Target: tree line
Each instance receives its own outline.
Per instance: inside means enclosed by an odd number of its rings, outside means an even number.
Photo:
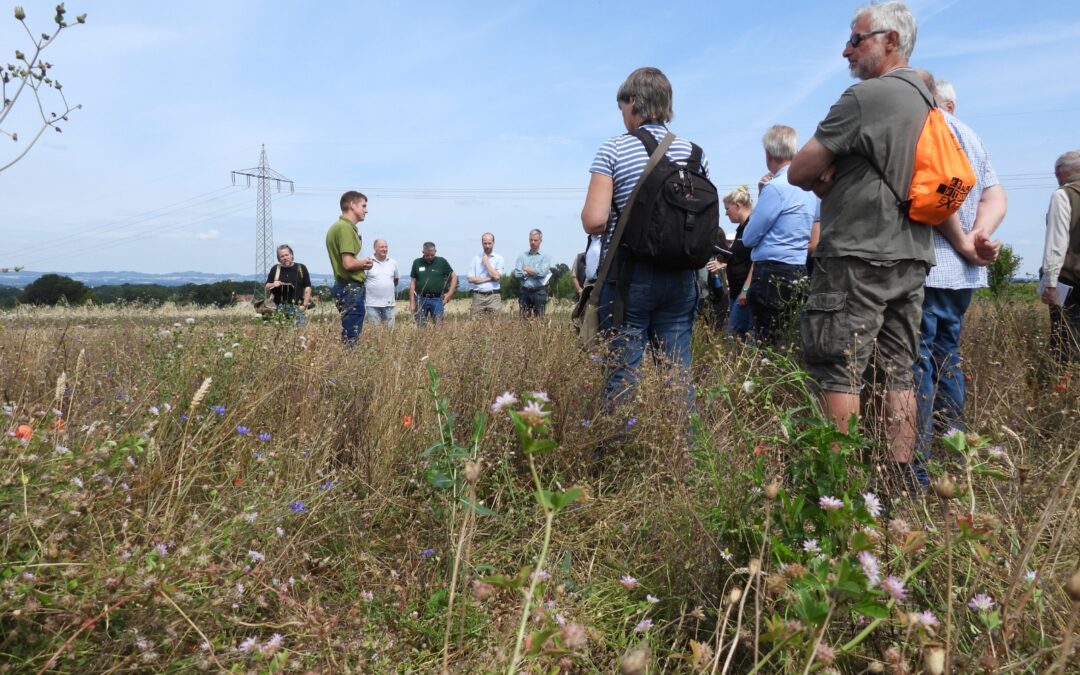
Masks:
[[[62,303],[71,305],[133,303],[157,305],[167,302],[205,306],[227,307],[254,294],[261,298],[262,285],[247,281],[223,281],[206,284],[186,284],[178,286],[169,286],[157,284],[123,284],[89,287],[77,280],[58,274],[45,274],[21,289],[17,287],[0,286],[0,308],[9,309],[21,304],[50,306]],[[568,265],[560,264],[552,268],[552,278],[547,286],[552,297],[573,298],[574,294]],[[507,274],[502,282],[502,294],[505,299],[517,297],[520,281]],[[329,286],[316,286],[313,291],[320,301],[332,301]],[[399,292],[399,298],[408,300],[408,289]],[[456,296],[467,297],[467,291],[460,291]]]

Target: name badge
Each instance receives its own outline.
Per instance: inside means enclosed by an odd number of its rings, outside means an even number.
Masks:
[[[422,272],[426,271],[426,267],[422,266],[418,268],[419,273],[420,272]]]

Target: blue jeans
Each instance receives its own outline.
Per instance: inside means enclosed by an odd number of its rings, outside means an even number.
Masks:
[[[605,399],[611,404],[631,395],[638,379],[640,364],[647,346],[683,369],[688,369],[691,357],[691,336],[699,294],[695,270],[672,270],[655,266],[646,262],[637,261],[626,265],[619,273],[629,275],[629,285],[624,308],[624,320],[621,326],[613,327],[614,302],[617,291],[615,281],[604,283],[599,300],[600,329],[605,332],[610,341],[612,363],[604,391]]]
[[[729,335],[743,339],[753,331],[753,318],[749,303],[745,305],[739,305],[737,295],[731,300],[727,330]]]
[[[755,337],[765,345],[779,346],[782,341],[785,329],[790,328],[794,321],[798,317],[803,293],[799,286],[799,281],[805,278],[805,266],[800,264],[790,264],[773,261],[755,261],[748,296],[754,325]]]
[[[379,325],[383,325],[391,327],[395,326],[396,306],[391,306],[382,307],[366,306],[366,314],[370,316],[370,320]]]
[[[417,306],[416,319],[418,326],[423,327],[425,323],[425,317],[430,317],[434,323],[439,323],[443,319],[444,311],[444,305],[442,296],[435,296],[431,297],[420,295],[417,298]]]
[[[279,306],[278,312],[279,311],[291,317],[295,326],[302,326],[306,325],[306,317],[302,307],[298,306],[299,305],[285,304],[287,305]]]
[[[917,408],[917,428],[916,447],[921,458],[929,459],[935,416],[943,429],[952,428],[963,429],[962,417],[966,390],[960,355],[959,344],[964,315],[972,299],[973,289],[943,289],[926,287],[924,291],[918,357],[913,366]]]
[[[332,289],[332,294],[336,307],[340,314],[342,326],[342,339],[345,344],[350,345],[354,344],[358,341],[362,331],[365,314],[365,306],[366,288],[363,283],[351,282],[344,284],[336,282]]]
[[[521,287],[519,294],[519,306],[521,318],[527,318],[533,316],[540,318],[544,318],[547,299],[546,288],[540,288],[532,289]]]

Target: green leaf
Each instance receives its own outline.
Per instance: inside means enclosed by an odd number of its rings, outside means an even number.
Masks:
[[[532,439],[531,444],[527,448],[523,446],[523,451],[532,454],[538,454],[550,452],[557,447],[557,442],[549,439]]]
[[[454,485],[454,481],[450,477],[440,470],[432,468],[425,472],[425,477],[432,486],[438,489],[446,489],[451,487]]]
[[[537,496],[537,498],[541,505],[546,510],[554,510],[553,493],[548,490],[541,490]]]
[[[575,502],[583,494],[583,488],[576,487],[565,491],[551,494],[551,502],[554,509],[558,511]]]
[[[478,515],[487,516],[497,516],[498,514],[492,510],[482,505],[463,496],[459,499],[460,503],[470,509]]]
[[[540,653],[544,646],[551,636],[558,632],[558,627],[553,628],[549,627],[541,630],[535,631],[530,635],[531,644],[528,654],[533,655]]]
[[[437,441],[419,454],[422,457],[428,457],[433,455],[437,452],[445,447],[445,444],[441,441]]]
[[[978,465],[972,468],[974,472],[979,474],[989,476],[1001,480],[1009,480],[1009,476],[1001,470],[988,467],[984,465]]]
[[[854,611],[873,619],[887,619],[890,615],[889,609],[883,605],[879,603],[871,601],[867,601],[854,607]]]

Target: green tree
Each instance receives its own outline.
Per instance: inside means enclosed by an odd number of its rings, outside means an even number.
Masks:
[[[988,266],[988,284],[991,295],[995,298],[1002,298],[1009,289],[1014,275],[1019,268],[1022,261],[1021,257],[1016,255],[1010,245],[1003,244],[997,259]]]
[[[54,305],[62,301],[71,304],[81,304],[95,299],[92,291],[82,283],[68,277],[55,274],[46,274],[25,287],[20,297],[20,301],[25,304],[44,305]]]
[[[61,83],[51,76],[50,69],[54,66],[42,58],[42,52],[54,43],[62,31],[69,26],[65,18],[64,3],[59,3],[54,18],[55,32],[35,34],[26,23],[26,13],[23,7],[15,6],[14,18],[23,26],[32,45],[28,55],[19,49],[14,49],[14,61],[0,70],[0,134],[6,135],[17,144],[20,142],[18,132],[5,126],[5,122],[22,94],[29,92],[35,99],[38,120],[31,123],[35,128],[28,137],[24,137],[24,146],[17,145],[12,159],[0,158],[0,173],[9,168],[24,157],[48,129],[58,132],[62,131],[60,124],[67,121],[69,113],[82,107],[69,105],[63,92]],[[46,93],[50,90],[54,93],[51,98],[58,98],[60,105],[56,110],[49,110]],[[85,24],[86,14],[76,17],[77,24]]]

